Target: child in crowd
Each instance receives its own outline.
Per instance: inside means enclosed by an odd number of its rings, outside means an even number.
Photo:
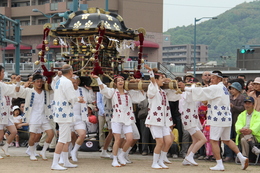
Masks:
[[[178,141],[179,137],[179,133],[177,128],[173,128],[172,133],[174,137],[173,143],[172,144],[168,152],[168,157],[173,157],[171,158],[177,159],[179,154],[179,139]]]
[[[22,123],[22,119],[21,112],[19,106],[13,106],[12,112],[13,110],[14,125],[16,126],[17,130],[20,129],[22,128],[20,127],[21,128],[17,128],[17,124],[18,125]],[[18,132],[15,137],[15,146],[18,147],[19,147],[19,137]]]
[[[88,114],[87,129],[87,133],[92,133],[97,132],[98,125],[98,121],[96,116],[94,115],[93,111],[97,110],[96,109],[96,106],[92,104],[88,104]]]

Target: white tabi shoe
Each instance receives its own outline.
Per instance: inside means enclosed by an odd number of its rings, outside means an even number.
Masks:
[[[107,151],[102,149],[101,152],[100,157],[103,158],[110,158],[110,156],[107,152]]]
[[[4,153],[7,157],[10,157],[10,154],[8,152],[8,145],[5,144],[2,148],[2,149]]]
[[[66,170],[68,169],[57,164],[56,165],[52,165],[51,168],[52,170],[56,170],[63,171],[61,170]]]
[[[69,162],[69,163],[64,164],[63,166],[67,168],[75,168],[79,166],[75,164],[73,164]]]
[[[49,160],[48,159],[45,154],[46,153],[41,151],[40,154],[39,154],[41,158],[45,161]]]
[[[38,159],[34,156],[36,155],[30,155],[30,160],[33,161],[38,161]]]
[[[249,159],[245,157],[242,158],[244,159],[240,159],[241,165],[241,169],[244,170],[248,167],[249,163]]]
[[[210,167],[210,170],[215,171],[224,171],[225,169],[223,165],[221,166],[222,165],[217,165],[213,167]]]
[[[184,159],[182,163],[183,166],[191,166],[191,163],[187,161]]]
[[[195,162],[193,158],[185,157],[185,160],[195,166],[198,166],[198,163]]]
[[[118,159],[121,165],[124,166],[126,165],[126,161],[124,157],[123,153],[120,153],[118,157]]]
[[[154,163],[154,165],[153,163],[151,167],[154,169],[162,169],[162,168],[158,163]]]

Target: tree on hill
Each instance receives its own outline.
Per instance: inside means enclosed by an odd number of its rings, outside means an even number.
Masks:
[[[259,23],[260,19],[260,1],[253,1],[255,2],[243,3],[217,16],[218,20],[210,20],[197,24],[197,44],[202,44],[209,45],[209,61],[216,60],[221,63],[220,56],[229,56],[234,57],[226,62],[228,66],[232,66],[236,65],[236,55],[237,49],[239,49],[244,45],[260,44],[260,27]],[[171,35],[171,44],[194,44],[194,25],[172,28],[165,32],[165,34]]]

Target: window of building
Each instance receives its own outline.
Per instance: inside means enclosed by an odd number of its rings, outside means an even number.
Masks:
[[[48,23],[48,19],[39,19],[38,21],[38,25],[45,25],[43,24]]]
[[[49,0],[39,0],[38,3],[39,5],[43,5],[47,3],[51,3],[50,2]]]
[[[25,26],[30,25],[30,21],[29,20],[27,21],[20,21],[21,26]]]
[[[11,5],[11,7],[19,7],[30,6],[30,1],[25,1],[27,2],[13,2]]]
[[[50,10],[53,11],[57,11],[58,9],[58,3],[51,3],[50,6]]]

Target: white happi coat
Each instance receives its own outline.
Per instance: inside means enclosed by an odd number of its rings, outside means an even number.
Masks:
[[[164,126],[169,127],[173,125],[172,117],[171,115],[169,103],[167,98],[166,93],[164,90],[160,89],[156,83],[154,84],[151,82],[148,87],[148,89],[147,93],[149,105],[148,110],[148,115],[146,119],[145,124],[150,125],[160,126]]]
[[[73,86],[72,81],[66,78],[65,76],[59,77],[56,76],[54,80],[52,82],[52,89],[54,90],[53,107],[53,112],[54,122],[61,123],[69,123],[73,122],[73,106],[78,100],[77,92],[76,91]]]
[[[14,123],[14,119],[13,115],[12,108],[11,109],[12,101],[11,103],[12,98],[8,96],[3,96],[1,102],[1,107],[2,105],[0,124],[8,124],[8,120],[13,123]]]
[[[230,103],[229,92],[222,82],[221,82],[216,85],[211,85],[208,87],[203,88],[199,87],[192,88],[192,97],[194,101],[208,101],[207,122],[208,125],[216,126],[221,127],[227,127],[231,126],[232,122],[232,116],[230,110]]]
[[[198,112],[199,102],[194,101],[192,100],[192,96],[191,92],[184,92],[180,95],[183,97],[179,100],[179,111],[181,114],[181,118],[184,130],[186,130],[192,128],[197,127],[200,129],[202,129],[202,125],[201,124],[198,116]]]
[[[16,98],[15,85],[6,84],[2,82],[0,82],[0,97],[1,109],[0,120],[0,124],[8,124],[8,120],[9,120],[13,123],[14,122],[12,112],[11,106],[11,102],[12,98],[10,97]]]
[[[135,123],[135,116],[133,112],[133,103],[138,103],[144,100],[145,99],[145,95],[140,91],[131,90],[129,91],[124,90],[125,95],[120,95],[118,89],[110,88],[103,84],[104,88],[101,90],[100,88],[100,93],[102,94],[109,99],[112,99],[113,115],[111,121],[112,122],[116,122],[123,123],[126,125],[130,125],[134,123]]]
[[[26,119],[26,121],[30,123],[30,119],[34,102],[36,92],[34,88],[28,88],[20,87],[19,93],[18,91],[17,93],[17,97],[24,98],[25,100],[25,104],[24,111]],[[50,92],[45,90],[42,90],[42,91],[44,95],[44,100],[42,100],[42,104],[44,104],[44,114],[48,120],[53,119],[52,110],[51,112],[50,96]],[[38,115],[34,115],[32,116],[36,116]],[[41,123],[43,122],[38,122]]]
[[[173,89],[166,89],[164,90],[166,93],[168,101],[173,101],[173,102],[177,101],[181,99],[181,94],[176,94],[177,91]]]
[[[73,110],[74,112],[74,117],[73,115],[74,121],[74,122],[83,121],[89,122],[88,121],[88,111],[87,104],[85,103],[81,103],[77,102],[74,104],[74,108],[72,109],[76,108],[80,108],[80,110],[76,110],[80,112],[80,115],[76,115],[75,112],[75,110]],[[87,94],[84,88],[80,87],[78,87],[77,91],[76,89],[77,95],[77,97],[83,97],[84,99],[87,98]]]

